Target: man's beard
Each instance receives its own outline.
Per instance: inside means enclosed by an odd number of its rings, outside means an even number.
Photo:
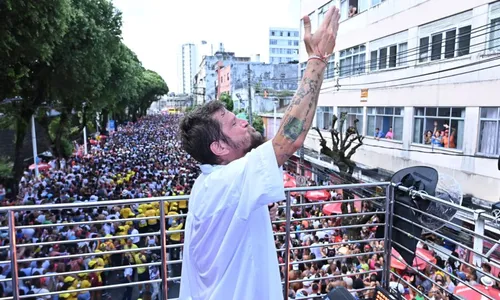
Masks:
[[[265,139],[261,133],[257,131],[250,133],[250,145],[247,150],[246,148],[245,154],[256,148],[261,145],[265,142]]]
[[[245,155],[251,151],[252,150],[263,144],[266,140],[265,139],[260,132],[256,131],[250,131],[249,134],[249,140],[242,141],[238,143],[229,138],[227,139],[232,148],[237,149],[243,149],[243,155]],[[246,148],[244,146],[248,144],[249,144]]]

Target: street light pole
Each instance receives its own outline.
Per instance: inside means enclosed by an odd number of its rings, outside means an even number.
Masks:
[[[36,178],[39,178],[39,172],[37,158],[38,157],[37,152],[37,140],[36,136],[35,119],[35,114],[32,114],[31,118],[31,122],[32,142],[33,156],[35,168],[35,174]]]
[[[87,134],[86,125],[85,123],[83,129],[84,147],[84,155],[86,155],[88,154],[87,143]],[[86,121],[85,116],[85,110],[86,104],[84,101],[83,106],[83,121]]]
[[[87,155],[88,154],[87,145],[87,132],[86,127],[85,125],[83,129],[84,141],[84,155]]]
[[[274,132],[273,136],[277,135],[276,134],[277,120],[277,106],[276,108],[277,104],[277,100],[273,100],[273,132]]]
[[[247,65],[247,76],[248,94],[248,120],[251,126],[253,126],[253,118],[252,103],[251,84],[251,70],[249,62]]]

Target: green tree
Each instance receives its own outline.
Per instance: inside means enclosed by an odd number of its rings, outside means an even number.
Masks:
[[[219,100],[225,104],[227,110],[232,111],[233,111],[234,107],[234,102],[231,97],[232,96],[226,93],[222,93]]]
[[[5,0],[0,2],[0,58],[0,83],[0,100],[20,95],[30,85],[33,72],[42,72],[51,61],[52,55],[56,46],[61,43],[63,35],[67,32],[67,25],[70,15],[70,0],[41,0],[37,1],[25,0]],[[28,91],[35,90],[40,85],[36,85]]]
[[[264,134],[264,126],[262,117],[256,114],[253,115],[252,125],[254,128],[256,130],[262,134]]]
[[[155,72],[150,70],[144,70],[141,75],[139,79],[138,93],[138,97],[129,103],[128,108],[129,113],[132,120],[134,121],[138,118],[146,115],[147,110],[153,102],[157,101],[164,95],[168,94],[169,89],[162,77]]]
[[[50,89],[47,81],[52,69],[52,61],[55,48],[63,42],[63,37],[67,32],[71,9],[69,0],[42,0],[38,1],[24,0],[5,0],[0,2],[0,100],[19,96],[24,100],[12,106],[12,117],[16,128],[14,167],[14,178],[19,180],[23,171],[23,162],[22,151],[24,140],[31,116],[35,113],[37,108],[49,99]]]
[[[100,116],[100,122],[101,132],[105,133],[105,130],[110,114],[112,114],[114,119],[120,121],[127,119],[126,113],[128,104],[132,102],[139,97],[139,87],[140,79],[144,70],[136,55],[125,45],[121,42],[116,54],[111,60],[111,76],[104,82],[104,87],[99,96],[87,110],[88,115],[96,115],[98,112]]]
[[[7,157],[0,157],[0,178],[3,179],[12,177],[13,174],[12,173],[13,164],[9,158]]]
[[[1,112],[5,114],[0,126],[11,127],[16,129],[14,179],[19,180],[23,170],[23,159],[21,151],[31,116],[37,113],[42,126],[51,127],[56,154],[63,155],[68,153],[69,138],[73,135],[80,135],[84,125],[88,127],[95,115],[100,114],[101,127],[105,128],[109,115],[123,120],[143,116],[151,103],[169,91],[165,82],[157,73],[145,69],[132,51],[121,42],[121,14],[109,0],[5,0],[0,2],[0,76],[0,99],[19,97],[23,100],[0,107]],[[39,108],[48,106],[56,109],[62,113],[58,118],[48,121]]]
[[[67,129],[75,116],[72,112],[77,111],[83,112],[78,118],[84,125],[86,121],[85,109],[93,104],[92,100],[97,98],[104,88],[104,84],[111,75],[111,61],[120,47],[121,21],[121,14],[115,10],[111,2],[104,0],[83,1],[79,0],[72,0],[72,8],[68,31],[63,38],[65,42],[57,46],[54,50],[50,84],[52,95],[56,100],[53,104],[61,113],[54,141],[54,148],[57,155],[62,156],[65,147],[62,140],[67,138],[70,131]]]

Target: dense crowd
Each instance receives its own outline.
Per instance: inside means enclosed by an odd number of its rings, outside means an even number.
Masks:
[[[383,283],[384,255],[384,240],[376,238],[376,222],[380,224],[379,215],[371,201],[364,201],[356,205],[348,206],[348,210],[341,213],[360,213],[374,212],[366,217],[337,217],[325,214],[323,202],[311,201],[305,200],[305,205],[298,205],[291,209],[291,246],[289,270],[290,288],[288,292],[289,299],[323,299],[320,295],[324,295],[338,287],[345,287],[356,300],[375,300],[375,288]],[[393,257],[390,263],[392,273],[389,277],[389,287],[406,300],[422,300],[426,297],[435,300],[451,300],[456,288],[461,284],[458,279],[473,286],[495,290],[500,294],[500,273],[494,274],[490,264],[483,263],[478,270],[460,262],[460,259],[466,260],[460,253],[458,246],[434,234],[428,234],[421,237],[425,243],[419,242],[417,254],[422,258],[425,253],[428,261],[420,260],[415,261],[411,269]],[[286,223],[276,221],[272,228],[276,234],[276,247],[281,250],[285,250],[285,235],[279,235],[286,231]],[[338,193],[332,190],[329,201],[345,199],[340,189]],[[359,228],[338,228],[345,224],[345,218],[351,218],[349,224],[366,225]],[[449,257],[427,245],[438,245],[450,251]],[[285,251],[277,251],[280,264],[285,262]],[[296,196],[291,199],[292,203],[304,202],[303,198]],[[285,219],[285,211],[281,210],[279,219]],[[320,185],[310,179],[307,185]],[[349,199],[353,198],[353,194],[345,193]],[[323,182],[322,185],[334,185],[330,182]],[[293,171],[289,171],[290,176],[297,176]],[[280,271],[285,274],[285,266]]]
[[[149,263],[160,260],[159,250],[111,254],[105,254],[110,251],[159,246],[159,220],[151,217],[159,216],[159,202],[125,205],[113,205],[89,208],[33,210],[28,207],[32,204],[46,205],[62,203],[98,202],[107,200],[128,199],[189,194],[198,172],[197,164],[181,149],[177,136],[177,125],[180,118],[176,115],[150,116],[133,123],[122,126],[110,136],[100,136],[93,140],[87,155],[75,155],[69,159],[55,159],[48,161],[50,168],[40,170],[40,177],[36,178],[33,171],[26,170],[19,185],[19,196],[14,199],[4,199],[4,205],[26,205],[26,211],[16,213],[16,226],[22,226],[17,232],[17,243],[28,245],[19,249],[18,260],[30,260],[19,264],[20,294],[34,294],[33,299],[101,299],[117,295],[127,299],[145,298],[153,299],[159,295],[159,284],[139,285],[138,292],[132,286],[120,291],[101,290],[90,292],[72,292],[78,288],[96,287],[110,284],[158,279],[160,275],[159,267],[141,267],[107,271],[108,267]],[[164,204],[169,217],[167,226],[169,230],[183,229],[183,218],[175,216],[187,212],[187,201],[177,201]],[[7,279],[12,277],[8,249],[0,251],[0,276]],[[12,286],[7,280],[0,284],[0,295],[12,295]],[[180,243],[182,236],[178,233],[168,234],[169,243]],[[57,275],[64,272],[75,272],[82,270],[90,270],[93,272],[64,276]],[[180,258],[180,248],[174,248],[169,251],[172,259]],[[35,296],[52,291],[68,291],[57,296]],[[8,235],[2,234],[0,241],[1,246],[9,246]],[[180,276],[180,266],[172,265],[172,276]],[[74,242],[70,241],[91,238],[103,238],[94,241]],[[47,275],[24,281],[22,276]],[[124,235],[136,235],[141,233],[145,235],[125,238],[118,238]],[[52,245],[34,245],[42,242],[56,242]],[[2,226],[7,226],[7,220],[2,215]],[[62,255],[71,255],[71,258],[57,259]],[[150,217],[144,220],[137,220],[144,217]],[[90,221],[101,221],[96,224]]]
[[[68,159],[54,159],[47,161],[50,167],[40,171],[40,177],[36,178],[33,171],[27,170],[21,178],[18,198],[7,198],[1,186],[2,205],[26,205],[26,211],[16,213],[17,242],[20,246],[17,259],[23,261],[18,268],[20,295],[33,295],[32,299],[106,299],[117,296],[126,299],[159,299],[161,284],[145,284],[113,290],[75,291],[80,288],[98,287],[117,283],[140,282],[163,277],[158,266],[133,266],[160,261],[161,254],[157,248],[126,253],[113,251],[159,246],[159,219],[160,202],[136,203],[85,208],[30,210],[31,204],[46,205],[61,203],[78,203],[163,196],[188,195],[199,172],[196,162],[182,150],[177,135],[178,115],[173,115],[152,116],[121,126],[112,135],[96,137],[85,156],[81,152]],[[291,209],[292,221],[290,245],[294,248],[289,256],[290,299],[320,299],[318,295],[324,294],[340,286],[347,288],[356,299],[374,299],[374,287],[382,283],[384,242],[375,238],[377,213],[362,220],[364,226],[352,231],[334,228],[342,224],[341,218],[324,215],[322,202],[310,202],[301,195],[295,195],[292,202],[306,204]],[[435,299],[449,299],[458,282],[430,265],[421,270],[444,289],[440,289],[432,281],[410,270],[396,270],[399,275],[423,293]],[[183,235],[177,231],[183,229],[184,215],[188,210],[187,200],[165,203],[165,210],[168,214],[167,224],[169,245],[182,244]],[[453,259],[443,260],[436,255],[436,264],[443,269],[449,269],[459,277],[472,283],[495,285],[488,280],[488,265],[483,266],[483,273],[479,274]],[[8,234],[4,229],[0,236],[0,296],[12,296],[12,291]],[[278,220],[273,223],[278,261],[285,264],[285,210],[280,208]],[[390,285],[397,290],[407,299],[424,299],[412,287],[392,275]],[[348,212],[370,212],[375,210],[369,202],[364,202],[360,207],[351,206]],[[169,261],[182,259],[182,247],[175,247],[168,250]],[[174,278],[180,275],[180,264],[172,264],[167,275]],[[335,191],[328,200],[343,200],[342,191]],[[8,227],[6,216],[1,216],[1,227]],[[63,292],[58,295],[46,296],[42,294],[56,291]],[[108,268],[131,265],[127,268],[116,270]],[[90,242],[77,240],[99,238]],[[284,265],[281,269],[282,277],[286,274]],[[69,275],[59,275],[66,272],[74,272]],[[38,276],[29,280],[25,276]],[[311,185],[318,184],[309,179]]]

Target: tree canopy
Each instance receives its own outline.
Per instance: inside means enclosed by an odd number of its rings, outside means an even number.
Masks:
[[[222,93],[219,100],[225,104],[227,110],[232,111],[233,111],[234,107],[234,102],[232,99],[231,95],[230,95],[227,93]]]
[[[117,10],[109,0],[6,0],[0,2],[0,64],[0,100],[17,97],[15,101],[0,101],[0,113],[3,113],[0,126],[13,128],[16,132],[15,139],[14,178],[20,178],[24,165],[24,159],[20,154],[32,115],[38,120],[47,119],[45,112],[50,109],[54,109],[61,113],[58,117],[39,123],[47,125],[47,131],[55,121],[55,131],[52,136],[55,153],[60,156],[70,155],[67,150],[72,147],[65,147],[74,137],[70,128],[76,128],[79,136],[84,126],[92,127],[95,119],[99,118],[99,125],[104,132],[109,118],[120,121],[132,121],[144,115],[153,101],[168,93],[169,89],[162,77],[153,71],[145,69],[134,53],[122,41],[121,33],[122,21],[121,12]]]

